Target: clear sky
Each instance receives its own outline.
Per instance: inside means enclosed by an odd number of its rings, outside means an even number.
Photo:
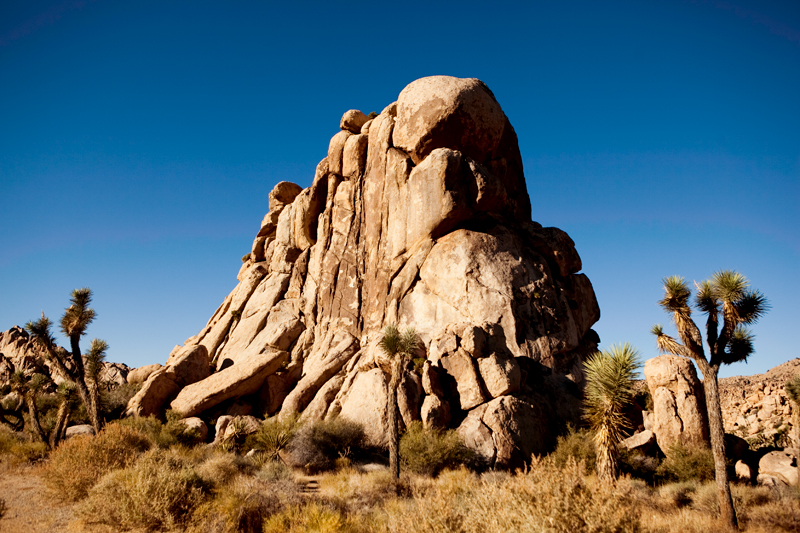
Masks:
[[[772,310],[754,327],[756,354],[748,362],[723,369],[722,376],[760,373],[800,354],[796,344],[800,275],[800,2],[681,1],[535,2],[357,2],[53,1],[0,1],[0,331],[36,318],[43,312],[58,321],[73,288],[92,287],[98,316],[87,334],[110,342],[109,359],[135,366],[165,361],[172,347],[198,332],[235,284],[238,270],[268,208],[268,192],[280,180],[309,185],[345,110],[380,111],[413,79],[438,74],[480,78],[490,86],[518,133],[535,221],[566,230],[575,242],[600,303],[602,318],[596,326],[604,347],[630,341],[648,358],[657,354],[650,326],[670,320],[656,304],[662,293],[661,278],[675,274],[700,281],[720,269],[738,269],[771,300]]]

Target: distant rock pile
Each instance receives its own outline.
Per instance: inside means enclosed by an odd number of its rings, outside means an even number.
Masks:
[[[581,362],[600,340],[591,327],[600,317],[598,303],[571,239],[563,231],[533,222],[516,134],[491,91],[480,80],[435,76],[410,83],[396,101],[372,119],[353,109],[345,113],[309,188],[279,182],[269,195],[269,208],[238,275],[239,283],[199,333],[174,350],[164,367],[152,373],[129,405],[128,414],[145,415],[168,408],[213,420],[227,413],[268,415],[298,412],[310,420],[341,416],[362,422],[377,445],[385,442],[387,364],[376,345],[386,324],[415,328],[423,344],[415,367],[408,367],[401,387],[400,404],[404,423],[421,418],[429,425],[459,428],[494,466],[513,466],[553,444],[555,426],[580,417],[576,383],[582,380]]]

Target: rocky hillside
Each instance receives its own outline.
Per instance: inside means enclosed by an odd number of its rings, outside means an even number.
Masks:
[[[782,436],[790,434],[792,427],[792,404],[788,399],[784,390],[785,383],[800,373],[800,358],[796,358],[780,365],[763,374],[719,379],[723,419],[726,432],[732,433],[753,441],[762,442],[766,445],[781,443]]]
[[[385,443],[387,362],[377,345],[386,324],[415,328],[422,342],[415,367],[406,369],[399,400],[404,423],[421,418],[426,424],[460,428],[493,465],[512,466],[553,444],[554,426],[579,417],[575,382],[581,382],[581,362],[600,340],[591,327],[600,317],[598,303],[571,239],[563,231],[533,222],[516,134],[491,91],[479,80],[437,76],[414,81],[373,120],[355,109],[345,113],[309,188],[280,182],[269,195],[269,207],[240,270],[237,285],[199,333],[174,350],[164,368],[155,371],[129,405],[129,414],[146,415],[170,407],[187,415],[213,419],[227,412],[267,415],[301,412],[306,418],[347,417],[363,423],[375,444]]]

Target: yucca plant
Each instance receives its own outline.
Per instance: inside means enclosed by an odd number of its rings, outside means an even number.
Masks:
[[[720,514],[727,527],[736,528],[738,523],[731,495],[725,462],[724,432],[718,386],[718,374],[720,366],[746,360],[754,351],[752,334],[744,325],[756,323],[769,308],[768,300],[759,291],[750,289],[748,278],[730,269],[713,273],[711,279],[696,284],[696,293],[694,303],[690,300],[692,292],[683,277],[673,276],[663,279],[665,295],[659,303],[664,310],[672,315],[680,341],[664,333],[663,326],[655,325],[651,331],[656,337],[659,351],[691,358],[702,372],[709,426],[709,433],[715,466],[715,476],[718,489]],[[692,307],[707,315],[705,330],[708,358],[705,353],[701,331],[691,317]]]
[[[81,354],[80,339],[96,316],[96,312],[89,307],[92,297],[90,288],[73,289],[71,296],[71,305],[65,311],[61,321],[61,331],[70,339],[71,353],[57,345],[51,331],[51,321],[43,313],[40,320],[27,322],[26,328],[36,342],[43,347],[48,358],[63,375],[68,377],[75,385],[96,433],[100,431],[102,424],[99,411],[98,391],[99,374],[103,358],[108,347],[105,341],[93,340],[86,364]],[[87,375],[87,366],[90,371]]]
[[[635,392],[634,381],[637,372],[641,365],[638,351],[627,342],[623,345],[613,345],[609,350],[595,353],[584,363],[586,378],[584,405],[584,416],[592,429],[597,458],[596,469],[599,477],[606,481],[612,481],[618,477],[618,445],[625,438],[626,430],[630,429],[630,422],[624,414],[625,408],[632,403]]]
[[[390,472],[394,479],[399,479],[400,464],[399,455],[399,435],[397,390],[409,358],[419,345],[418,335],[413,328],[408,328],[401,332],[396,325],[387,325],[384,329],[384,333],[379,342],[380,349],[392,360],[392,371],[388,391],[388,404],[389,446]]]

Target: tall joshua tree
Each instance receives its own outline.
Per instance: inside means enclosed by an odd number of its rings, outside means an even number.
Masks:
[[[659,303],[671,315],[676,327],[680,341],[664,333],[662,325],[655,325],[651,331],[656,336],[659,349],[662,353],[668,353],[691,358],[702,372],[708,417],[711,446],[715,464],[715,476],[717,485],[721,518],[731,528],[737,528],[737,519],[731,496],[725,462],[724,432],[718,387],[718,373],[721,365],[743,361],[754,352],[752,333],[743,325],[756,323],[769,308],[767,300],[759,291],[750,289],[748,279],[736,271],[725,270],[714,273],[711,279],[696,284],[696,292],[694,303],[690,302],[691,291],[683,277],[675,276],[663,279],[665,296]],[[701,331],[691,317],[692,307],[707,315],[705,329],[708,357],[705,353]]]
[[[26,328],[32,336],[44,349],[47,356],[60,372],[74,382],[79,396],[86,409],[95,432],[99,432],[102,426],[99,411],[99,375],[108,345],[103,341],[94,338],[86,357],[81,356],[80,339],[96,316],[95,311],[89,307],[92,298],[90,288],[73,289],[71,296],[71,305],[65,311],[61,321],[61,331],[70,339],[71,353],[56,345],[51,329],[51,321],[43,313],[41,319],[27,323]]]
[[[385,327],[383,336],[379,342],[380,349],[392,360],[392,372],[388,390],[389,455],[390,459],[390,472],[394,479],[399,479],[399,445],[398,408],[397,391],[402,377],[403,371],[408,362],[408,358],[418,346],[419,342],[417,334],[413,328],[408,328],[401,333],[395,325],[389,325]]]
[[[634,394],[634,381],[636,372],[641,365],[638,351],[626,342],[623,346],[613,345],[609,350],[595,353],[584,364],[586,372],[586,383],[584,405],[584,415],[593,430],[597,456],[597,474],[603,481],[614,481],[618,475],[618,446],[624,437],[624,431],[631,427],[624,413],[625,408],[632,402]]]

